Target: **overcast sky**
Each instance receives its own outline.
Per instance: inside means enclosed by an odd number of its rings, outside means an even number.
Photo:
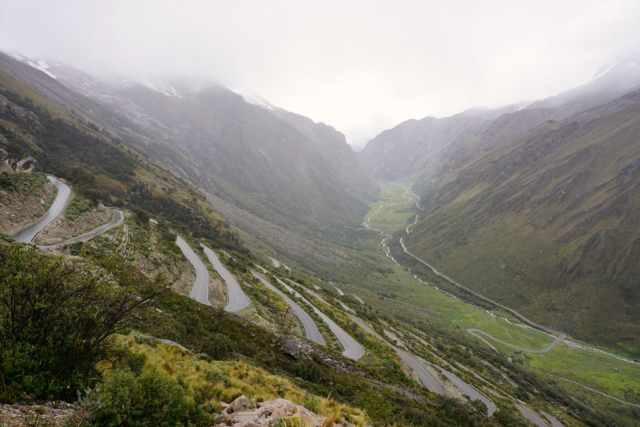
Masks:
[[[0,48],[56,59],[101,76],[128,75],[142,77],[178,74],[205,75],[235,90],[256,92],[276,105],[329,124],[346,134],[348,141],[357,148],[382,131],[410,118],[450,115],[474,106],[498,106],[547,96],[588,81],[601,66],[613,60],[617,54],[640,46],[640,0],[438,1],[262,0],[258,1],[64,0],[0,0]]]

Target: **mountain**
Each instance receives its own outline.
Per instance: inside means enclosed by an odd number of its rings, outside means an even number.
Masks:
[[[427,117],[420,120],[412,120],[406,121],[389,130],[383,132],[368,143],[363,151],[358,153],[364,166],[374,177],[384,180],[394,180],[410,178],[424,170],[433,167],[449,152],[460,146],[468,143],[479,134],[488,128],[493,121],[504,113],[511,111],[514,107],[508,107],[503,109],[494,110],[488,109],[472,109],[450,117],[442,118]]]
[[[415,178],[418,182],[421,191],[426,190],[431,183],[484,155],[499,146],[525,133],[548,120],[562,120],[579,112],[613,100],[631,91],[640,85],[640,53],[631,53],[620,57],[617,61],[602,68],[589,82],[546,99],[517,106],[512,106],[499,109],[473,109],[451,117],[439,118],[428,117],[420,120],[410,120],[383,132],[367,144],[364,150],[359,154],[364,165],[374,176],[383,180],[393,180]]]
[[[640,349],[640,289],[637,278],[640,273],[640,191],[640,91],[635,91],[613,101],[573,115],[562,121],[548,121],[519,137],[504,144],[434,185],[422,182],[424,210],[414,230],[406,239],[409,249],[457,280],[541,322],[559,327],[573,335],[625,350]]]
[[[293,232],[306,239],[319,239],[347,243],[342,228],[359,226],[369,201],[375,199],[376,187],[369,174],[362,170],[351,147],[347,144],[343,135],[328,126],[285,111],[262,108],[245,101],[241,96],[222,86],[199,80],[175,79],[141,83],[123,80],[107,82],[57,62],[31,59],[0,54],[0,68],[47,96],[59,102],[151,160],[207,192],[211,199],[228,203],[252,216]],[[271,244],[281,251],[296,254],[284,243],[272,239]]]

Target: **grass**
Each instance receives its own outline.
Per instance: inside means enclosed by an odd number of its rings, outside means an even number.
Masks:
[[[322,401],[320,397],[311,395],[298,387],[292,382],[285,378],[273,375],[262,369],[239,361],[209,361],[200,358],[175,346],[158,342],[150,342],[133,335],[125,336],[120,334],[117,339],[123,345],[137,352],[142,352],[148,357],[143,370],[155,369],[175,377],[185,379],[192,389],[210,387],[213,381],[215,391],[213,395],[218,397],[214,404],[224,402],[229,403],[242,395],[260,402],[282,398],[289,400],[296,404],[301,405],[311,401]],[[332,413],[351,414],[351,419],[359,422],[364,420],[365,414],[358,409],[327,399],[326,409]]]
[[[542,355],[534,354],[523,354],[521,358],[530,366],[552,374],[570,379],[633,403],[640,404],[640,366],[619,360],[604,354],[574,347],[561,343],[550,352]]]
[[[370,205],[371,209],[365,219],[371,228],[378,230],[382,230],[387,233],[391,233],[397,230],[404,228],[406,221],[415,214],[416,210],[415,208],[416,198],[410,191],[411,183],[385,183],[381,185],[380,200]]]
[[[380,250],[380,237],[373,237],[373,241],[377,246],[378,255],[373,255],[384,270],[388,265],[392,272],[385,274],[386,285],[381,285],[379,281],[370,281],[368,290],[379,293],[392,287],[397,295],[394,301],[384,297],[380,302],[388,309],[397,310],[402,306],[418,307],[425,317],[445,322],[463,333],[469,328],[479,329],[507,343],[527,349],[538,350],[546,348],[556,338],[531,328],[521,327],[522,322],[509,314],[495,310],[494,314],[501,317],[493,317],[483,308],[453,297],[436,288],[447,289],[445,281],[432,273],[431,277],[420,276],[430,285],[425,285],[414,278],[412,273],[392,263]],[[570,347],[565,344],[558,345],[548,353],[543,355],[523,353],[489,339],[487,339],[505,355],[514,355],[532,368],[571,379],[631,402],[640,403],[640,370],[637,365],[627,363],[601,353]],[[382,229],[388,233],[405,229],[407,218],[406,210],[416,202],[404,196],[406,184],[387,183],[382,186],[381,198],[387,200],[379,201],[371,205],[370,215],[378,211],[368,222],[373,229]],[[384,204],[394,204],[385,208]]]
[[[513,325],[522,323],[506,313],[494,313],[504,318],[491,316],[484,308],[473,305],[451,296],[433,286],[426,285],[415,279],[411,272],[394,265],[390,268],[394,271],[386,276],[386,283],[393,283],[398,302],[423,308],[440,318],[448,319],[455,326],[464,331],[469,328],[475,328],[480,329],[501,340],[514,345],[533,350],[540,350],[546,348],[555,338],[533,329]],[[371,205],[370,213],[367,217],[370,227],[383,230],[388,234],[405,228],[407,220],[414,214],[407,213],[415,203],[415,196],[405,193],[410,187],[410,183],[384,183],[381,190],[381,200]],[[380,259],[380,266],[391,262],[387,257],[378,255]],[[507,317],[512,324],[503,319]],[[439,282],[438,277],[433,278]]]
[[[48,181],[45,174],[32,172],[16,173],[10,173],[3,172],[0,176],[0,189],[4,189],[13,192],[19,191],[22,192],[31,193],[36,189],[43,186]]]

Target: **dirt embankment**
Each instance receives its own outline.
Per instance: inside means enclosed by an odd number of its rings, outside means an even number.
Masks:
[[[62,242],[78,235],[83,234],[97,227],[101,226],[110,222],[113,215],[102,206],[96,208],[77,217],[75,220],[71,221],[61,215],[44,228],[34,239],[34,243],[42,245],[49,244],[56,244]]]
[[[11,235],[23,229],[38,220],[40,216],[46,212],[48,208],[46,204],[51,203],[56,196],[55,187],[48,181],[42,185],[25,191],[17,188],[15,192],[7,189],[0,189],[0,233]]]

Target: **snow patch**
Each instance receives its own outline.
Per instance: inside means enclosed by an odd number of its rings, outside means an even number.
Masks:
[[[151,83],[153,82],[142,82],[143,85],[147,87],[168,97],[183,98],[183,97],[177,89],[169,84],[160,82],[161,83]],[[124,79],[125,86],[128,82]]]
[[[30,66],[43,72],[52,78],[57,79],[57,78],[54,74],[49,71],[48,72],[49,64],[44,61],[44,60],[40,59],[37,63],[35,63],[31,61],[27,61]]]
[[[619,61],[614,62],[614,63],[598,73],[590,80],[590,82],[594,81],[605,75],[612,69],[617,65],[618,65]]]

